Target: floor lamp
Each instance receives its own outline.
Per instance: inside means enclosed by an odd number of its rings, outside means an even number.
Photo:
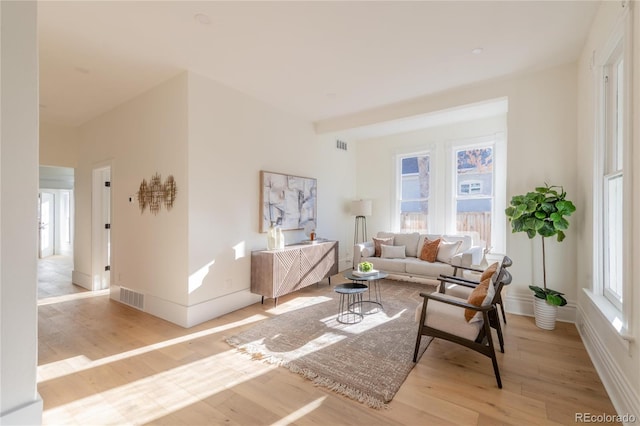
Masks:
[[[356,200],[351,202],[351,214],[355,216],[354,245],[360,242],[359,236],[363,237],[362,242],[367,242],[366,216],[371,216],[372,210],[372,204],[371,200]]]

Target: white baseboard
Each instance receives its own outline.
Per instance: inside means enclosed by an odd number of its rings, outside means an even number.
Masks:
[[[187,306],[160,298],[148,294],[144,294],[144,307],[143,311],[150,314],[178,325],[185,328],[189,328],[209,320],[234,311],[255,303],[260,300],[260,296],[252,293],[247,288],[239,291],[217,297],[191,306]],[[110,288],[110,298],[119,302],[120,294],[120,286],[113,284]]]
[[[76,270],[72,270],[72,283],[80,286],[88,290],[93,290],[92,285],[92,280],[90,275],[80,272]]]
[[[511,295],[507,295],[503,297],[505,312],[532,317],[534,316],[533,307],[533,295],[529,296]],[[558,309],[557,321],[575,323],[576,321],[576,305],[570,301],[568,304]]]
[[[252,293],[247,288],[239,291],[214,298],[188,307],[187,310],[187,327],[191,327],[212,319],[253,304],[261,300],[260,296]]]
[[[601,380],[618,414],[622,416],[632,414],[636,419],[640,419],[640,397],[637,392],[629,381],[626,374],[620,368],[611,354],[610,350],[597,333],[590,317],[579,308],[580,319],[578,329],[583,342]],[[632,424],[636,422],[628,422],[627,424]]]
[[[37,398],[36,400],[9,411],[0,415],[0,425],[38,425],[42,424],[43,402],[39,394],[36,394]]]

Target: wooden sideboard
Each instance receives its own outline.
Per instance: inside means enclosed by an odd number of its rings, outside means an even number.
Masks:
[[[264,304],[264,298],[274,298],[276,305],[278,297],[318,282],[325,278],[338,273],[338,241],[323,241],[310,244],[299,244],[287,246],[282,249],[253,251],[251,255],[251,292],[262,296],[262,301]]]

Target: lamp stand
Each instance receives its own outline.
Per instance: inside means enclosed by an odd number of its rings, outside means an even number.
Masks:
[[[360,235],[361,233],[364,238],[361,242],[366,242],[367,241],[367,237],[366,218],[367,217],[359,215],[355,217],[355,220],[354,245],[356,245],[359,241],[359,233]]]

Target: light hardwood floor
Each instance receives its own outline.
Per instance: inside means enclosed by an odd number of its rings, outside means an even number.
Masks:
[[[510,315],[504,331],[506,342],[505,354],[498,354],[504,388],[497,389],[489,359],[467,349],[447,342],[435,340],[419,361],[387,409],[375,410],[319,387],[286,369],[247,359],[239,355],[225,342],[226,338],[260,321],[291,309],[297,298],[332,291],[325,283],[281,298],[276,309],[271,300],[253,305],[189,329],[185,329],[110,300],[103,294],[92,297],[63,299],[39,306],[39,345],[38,390],[44,401],[44,424],[70,424],[93,425],[105,424],[230,425],[297,424],[326,425],[483,425],[574,424],[575,413],[616,414],[573,325],[561,322],[553,333],[536,329],[532,318]]]

